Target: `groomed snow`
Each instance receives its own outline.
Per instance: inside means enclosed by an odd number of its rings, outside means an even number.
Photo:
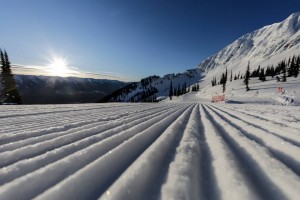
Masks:
[[[184,98],[192,103],[120,104],[100,104],[25,106],[0,106],[0,199],[121,199],[289,199],[300,199],[300,107],[290,106],[251,104],[197,103],[197,93],[191,93]]]

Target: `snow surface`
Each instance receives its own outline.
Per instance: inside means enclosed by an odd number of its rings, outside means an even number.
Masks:
[[[300,51],[300,12],[298,13],[294,13],[282,22],[269,25],[242,36],[219,52],[211,56],[199,64],[197,67],[205,71],[206,76],[203,81],[207,84],[210,84],[211,79],[216,76],[218,80],[227,68],[229,75],[232,70],[233,75],[240,73],[244,75],[249,61],[250,63],[250,70],[252,71],[260,65],[262,69],[272,65],[276,66],[280,62],[294,56],[298,56]]]
[[[220,51],[204,60],[195,68],[180,74],[169,74],[163,77],[153,81],[150,85],[158,90],[156,96],[161,97],[168,96],[171,80],[174,88],[181,86],[185,83],[189,86],[199,83],[200,87],[210,87],[214,76],[218,82],[227,68],[229,77],[232,71],[233,77],[239,74],[244,76],[248,63],[250,63],[250,71],[256,70],[260,66],[265,69],[273,65],[275,68],[279,62],[286,61],[294,56],[299,56],[300,50],[300,12],[291,14],[290,16],[281,22],[266,26],[242,36],[230,44]],[[127,102],[139,92],[147,91],[148,88],[143,88],[141,82],[137,82],[137,88],[124,93],[119,94],[115,99],[122,101]],[[290,104],[289,102],[290,98],[274,97],[279,102],[286,104]]]
[[[300,199],[300,106],[288,106],[253,104],[200,103],[199,92],[182,96],[188,103],[171,101],[151,104],[88,104],[72,105],[0,106],[0,112],[0,199],[141,199]]]

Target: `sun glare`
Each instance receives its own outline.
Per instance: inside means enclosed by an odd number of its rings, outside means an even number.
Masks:
[[[48,64],[48,69],[51,74],[51,75],[58,76],[68,76],[70,72],[69,68],[68,70],[66,59],[57,58],[53,58],[55,59],[51,60],[51,64],[49,66]]]

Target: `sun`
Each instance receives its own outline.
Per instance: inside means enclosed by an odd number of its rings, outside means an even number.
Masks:
[[[50,74],[56,76],[68,76],[70,73],[70,71],[67,65],[66,59],[58,58],[54,58],[50,61],[52,62],[47,66]]]

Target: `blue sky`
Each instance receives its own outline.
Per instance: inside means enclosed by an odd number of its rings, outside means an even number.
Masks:
[[[194,67],[207,57],[217,52],[244,34],[273,23],[282,21],[294,12],[300,12],[300,4],[298,0],[254,0],[250,1],[232,0],[221,1],[213,0],[184,0],[74,0],[0,0],[1,4],[0,18],[2,19],[0,23],[0,47],[7,50],[12,63],[27,67],[37,71],[41,68],[46,67],[50,64],[53,57],[67,59],[67,67],[72,67],[73,71],[86,72],[105,75],[101,78],[117,78],[129,81],[135,80],[152,75],[163,75],[169,73],[178,73]]]

